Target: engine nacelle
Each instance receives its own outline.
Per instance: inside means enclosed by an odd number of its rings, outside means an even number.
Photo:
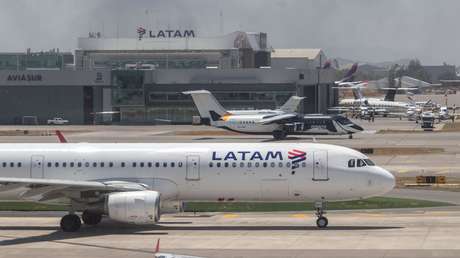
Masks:
[[[154,224],[160,220],[160,194],[155,191],[133,191],[131,192],[126,192],[112,193],[107,196],[106,205],[107,213],[110,218],[117,221],[136,224]]]

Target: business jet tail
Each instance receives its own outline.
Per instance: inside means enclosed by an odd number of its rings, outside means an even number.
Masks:
[[[291,96],[285,104],[280,107],[280,110],[285,112],[286,113],[293,113],[297,112],[299,105],[304,98],[305,100],[305,97]]]
[[[212,94],[212,93],[206,90],[199,90],[195,91],[187,91],[182,93],[184,94],[191,95],[194,102],[198,110],[201,117],[205,123],[209,120],[209,124],[213,125],[217,121],[223,116],[229,114],[226,110],[217,100]]]

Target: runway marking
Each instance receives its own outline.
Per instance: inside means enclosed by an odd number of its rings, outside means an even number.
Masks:
[[[240,216],[236,214],[225,214],[224,213],[223,218],[231,219],[232,218],[236,218]]]
[[[291,217],[296,218],[305,218],[308,216],[305,214],[292,214]]]

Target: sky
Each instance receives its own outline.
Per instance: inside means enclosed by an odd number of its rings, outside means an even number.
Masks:
[[[77,38],[87,36],[90,31],[100,31],[106,37],[136,37],[136,28],[140,26],[154,30],[171,28],[186,29],[194,29],[198,37],[214,36],[239,30],[244,31],[267,32],[269,43],[273,48],[322,48],[328,57],[338,57],[367,62],[391,61],[409,58],[419,58],[423,64],[432,65],[446,63],[460,65],[460,34],[457,29],[459,20],[460,1],[456,0],[0,0],[0,52],[23,51],[30,47],[33,51],[48,50],[54,48],[71,51],[77,47]]]

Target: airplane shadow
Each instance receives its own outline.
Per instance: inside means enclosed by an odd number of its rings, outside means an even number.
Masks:
[[[314,226],[222,226],[218,225],[214,226],[203,226],[199,225],[193,226],[185,226],[185,224],[192,224],[192,222],[165,222],[155,225],[136,225],[122,224],[110,221],[104,222],[97,226],[84,226],[77,232],[63,232],[57,227],[43,226],[45,227],[35,226],[1,226],[0,230],[25,230],[47,231],[54,230],[50,233],[45,235],[39,235],[21,238],[15,238],[11,236],[0,235],[0,238],[7,238],[9,239],[0,241],[0,246],[9,246],[13,245],[46,242],[52,242],[112,249],[132,251],[138,251],[135,250],[97,245],[93,245],[66,241],[67,240],[89,237],[112,235],[133,235],[158,236],[170,234],[166,231],[281,231],[315,231],[319,230],[336,231],[348,231],[381,230],[400,229],[404,227],[380,226],[330,226],[325,229],[319,229]]]

